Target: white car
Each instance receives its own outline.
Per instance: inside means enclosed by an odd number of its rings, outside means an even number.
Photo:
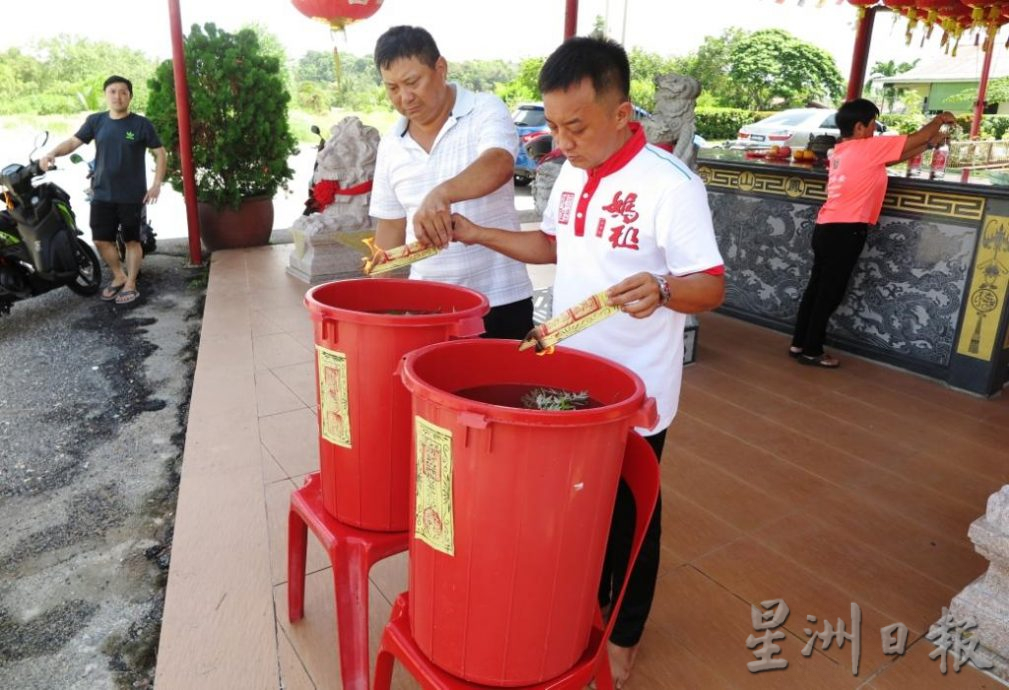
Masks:
[[[757,148],[775,145],[796,148],[805,148],[810,142],[810,138],[821,135],[828,135],[840,139],[840,132],[835,122],[836,110],[817,108],[802,108],[782,111],[755,123],[743,126],[737,134],[737,140],[728,143],[730,148]],[[887,133],[886,126],[876,122],[877,134]]]

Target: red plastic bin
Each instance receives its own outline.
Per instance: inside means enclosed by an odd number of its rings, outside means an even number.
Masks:
[[[421,651],[437,666],[466,681],[495,686],[520,686],[546,681],[572,668],[587,647],[595,613],[601,569],[628,432],[635,426],[652,427],[656,418],[655,404],[634,372],[601,358],[562,347],[548,357],[518,351],[514,341],[476,340],[436,344],[407,354],[402,369],[403,382],[413,395],[415,468],[411,481],[415,518],[410,543],[409,587],[412,635]],[[488,404],[456,395],[459,390],[506,384],[544,386],[586,392],[602,405],[593,409],[549,412]]]
[[[319,421],[320,464],[325,509],[340,521],[362,529],[381,531],[405,531],[409,524],[409,478],[410,436],[412,427],[411,400],[396,371],[404,355],[418,348],[454,338],[474,337],[484,332],[483,317],[490,309],[485,296],[466,288],[437,282],[388,279],[349,279],[318,285],[307,292],[304,301],[314,323]]]

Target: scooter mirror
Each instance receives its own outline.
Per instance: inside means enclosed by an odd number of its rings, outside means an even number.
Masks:
[[[40,148],[44,147],[47,142],[49,137],[49,131],[45,131],[38,134],[34,141],[34,147],[29,157],[30,160],[34,160],[34,155]]]
[[[76,153],[70,155],[69,159],[71,163],[76,164],[83,162],[85,158]]]
[[[321,136],[321,132],[320,128],[316,125],[313,124],[310,129],[310,131],[314,134],[318,136]]]

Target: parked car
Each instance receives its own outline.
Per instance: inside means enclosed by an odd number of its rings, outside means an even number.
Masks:
[[[734,142],[729,142],[730,148],[757,148],[775,145],[796,148],[805,148],[813,136],[828,135],[840,139],[840,133],[835,120],[837,110],[818,108],[800,108],[782,111],[757,122],[741,127]],[[878,122],[876,124],[878,134],[888,133],[886,126]]]
[[[542,103],[519,104],[511,116],[516,126],[519,139],[519,149],[515,164],[514,179],[516,185],[523,186],[529,184],[535,176],[536,162],[531,158],[526,150],[526,144],[540,136],[549,132]]]
[[[520,104],[511,115],[519,136],[519,149],[515,164],[514,176],[515,184],[521,186],[529,184],[534,178],[539,159],[553,148],[552,143],[553,139],[546,121],[543,103]],[[652,117],[649,112],[634,105],[634,119],[639,120]]]

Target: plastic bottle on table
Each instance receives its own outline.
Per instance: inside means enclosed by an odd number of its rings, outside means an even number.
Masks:
[[[920,177],[921,173],[922,159],[924,158],[920,152],[908,160],[907,167],[906,176],[910,178],[915,177]]]
[[[949,156],[949,145],[944,141],[939,147],[934,150],[930,168],[930,178],[940,180],[944,178]]]

